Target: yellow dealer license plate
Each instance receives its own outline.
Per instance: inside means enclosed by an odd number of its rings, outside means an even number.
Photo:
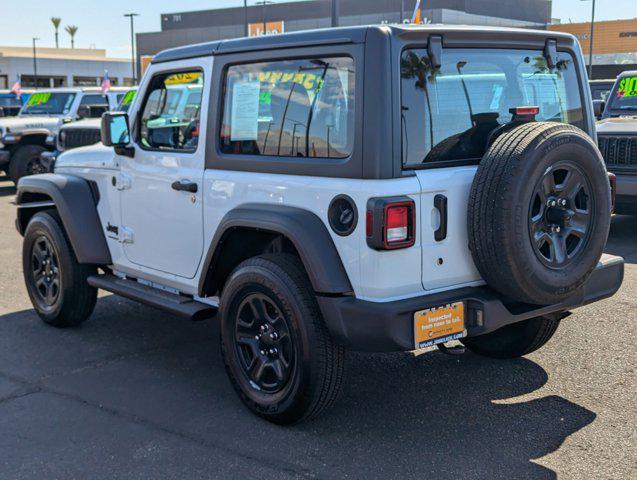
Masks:
[[[448,305],[419,311],[414,314],[414,328],[415,348],[419,349],[458,339],[466,336],[465,323],[464,319],[465,313],[465,307],[463,302],[458,302]]]

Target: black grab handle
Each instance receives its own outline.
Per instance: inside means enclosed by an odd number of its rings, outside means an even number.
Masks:
[[[448,218],[447,205],[448,201],[447,197],[441,194],[437,194],[434,198],[434,207],[439,211],[440,215],[440,224],[438,229],[434,233],[434,237],[437,242],[443,241],[447,236]]]
[[[172,183],[172,189],[179,191],[184,191],[192,193],[196,193],[198,191],[198,187],[197,183],[193,182],[183,181],[175,181],[176,182]]]

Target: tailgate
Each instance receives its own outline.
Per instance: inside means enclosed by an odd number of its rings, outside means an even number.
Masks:
[[[470,190],[477,167],[473,166],[454,167],[419,170],[416,173],[421,189],[420,229],[422,252],[422,286],[427,290],[445,289],[480,282],[481,278],[473,262],[468,246],[467,223],[467,207]],[[436,206],[435,198],[439,195],[446,200],[447,233],[445,237],[436,239],[436,230],[441,236],[441,212]]]

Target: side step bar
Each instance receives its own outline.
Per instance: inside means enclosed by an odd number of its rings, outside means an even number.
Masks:
[[[126,298],[145,304],[190,320],[197,321],[213,317],[217,312],[217,308],[211,305],[193,300],[192,298],[165,291],[145,285],[133,280],[123,279],[113,275],[106,275],[90,275],[87,280],[90,285],[97,288],[108,291]]]

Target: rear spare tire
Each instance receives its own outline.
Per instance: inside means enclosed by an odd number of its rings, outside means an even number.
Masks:
[[[531,304],[554,304],[565,300],[586,282],[602,255],[610,229],[611,194],[605,166],[599,150],[590,137],[576,127],[557,123],[529,123],[517,127],[499,136],[488,150],[480,164],[471,189],[468,212],[469,246],[476,266],[485,281],[493,288],[510,299]]]

